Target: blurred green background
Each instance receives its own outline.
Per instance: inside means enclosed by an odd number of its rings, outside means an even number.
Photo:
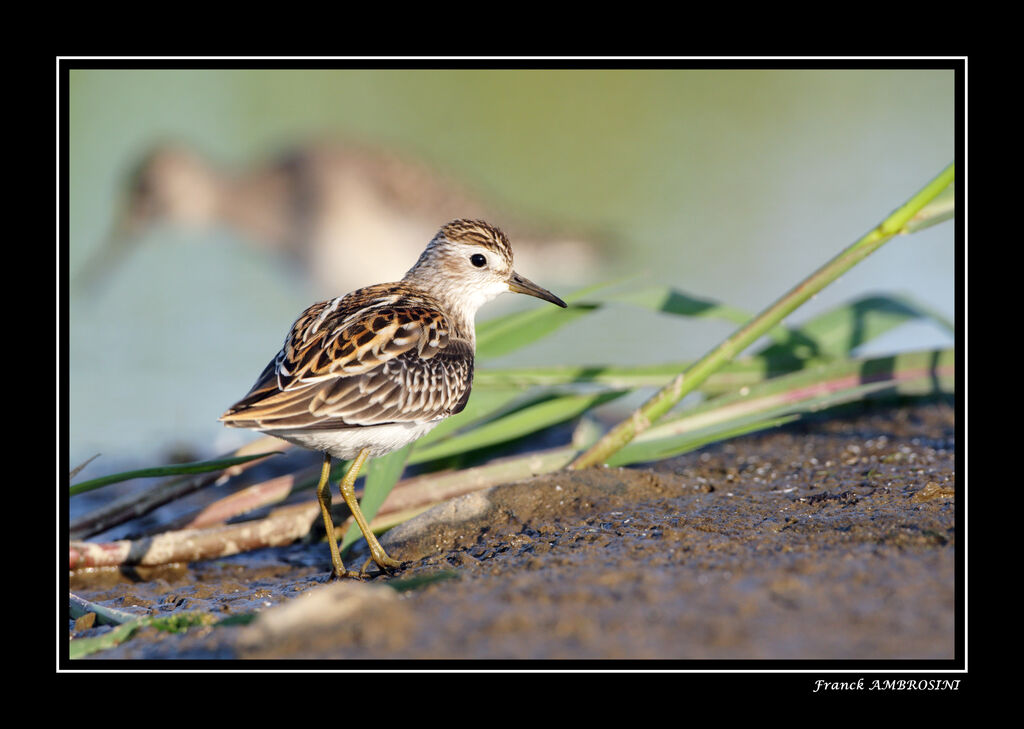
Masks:
[[[78,70],[70,71],[68,100],[69,244],[65,261],[72,276],[108,237],[128,173],[152,144],[170,138],[186,141],[224,165],[247,165],[311,137],[332,136],[390,146],[437,165],[511,211],[598,232],[611,246],[597,280],[637,273],[636,285],[659,283],[757,312],[838,251],[855,240],[955,158],[954,72],[943,70]],[[71,465],[103,452],[98,472],[154,464],[176,449],[201,457],[222,453],[256,436],[218,424],[217,417],[248,389],[302,309],[322,297],[299,272],[222,228],[192,232],[165,227],[150,230],[96,292],[69,294],[68,403]],[[620,305],[610,307],[494,364],[635,364],[696,358],[731,331],[723,322],[681,319]],[[946,224],[890,243],[792,316],[793,323],[867,292],[903,293],[955,320],[954,225]],[[950,344],[949,336],[929,324],[907,325],[871,344],[870,354]],[[578,285],[578,277],[554,269],[521,273],[563,295]],[[483,308],[480,319],[541,303],[509,295]]]

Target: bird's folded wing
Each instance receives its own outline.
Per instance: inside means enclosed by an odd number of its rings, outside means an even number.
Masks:
[[[473,351],[468,341],[452,338],[448,319],[434,307],[412,304],[347,311],[335,300],[311,306],[294,324],[280,353],[265,369],[249,393],[220,418],[231,426],[265,429],[328,429],[401,422],[421,422],[445,417],[463,409],[472,384]]]

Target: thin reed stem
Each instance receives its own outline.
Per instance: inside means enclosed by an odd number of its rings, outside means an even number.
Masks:
[[[569,465],[572,470],[605,463],[615,453],[664,415],[684,397],[698,387],[715,371],[738,355],[805,302],[904,229],[917,213],[951,184],[955,178],[955,164],[951,163],[948,167],[872,230],[797,285],[752,320],[675,378]]]

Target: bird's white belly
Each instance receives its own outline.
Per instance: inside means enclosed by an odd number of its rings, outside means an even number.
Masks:
[[[306,430],[268,429],[263,432],[308,449],[329,453],[332,457],[345,460],[352,459],[364,448],[369,449],[369,458],[385,455],[419,439],[441,422],[443,419],[418,423],[396,423],[348,428],[339,430]]]

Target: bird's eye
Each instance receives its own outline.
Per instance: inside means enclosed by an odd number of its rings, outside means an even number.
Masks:
[[[484,255],[477,253],[478,254],[473,254],[470,258],[471,263],[477,267],[482,267],[487,263],[486,258]]]

